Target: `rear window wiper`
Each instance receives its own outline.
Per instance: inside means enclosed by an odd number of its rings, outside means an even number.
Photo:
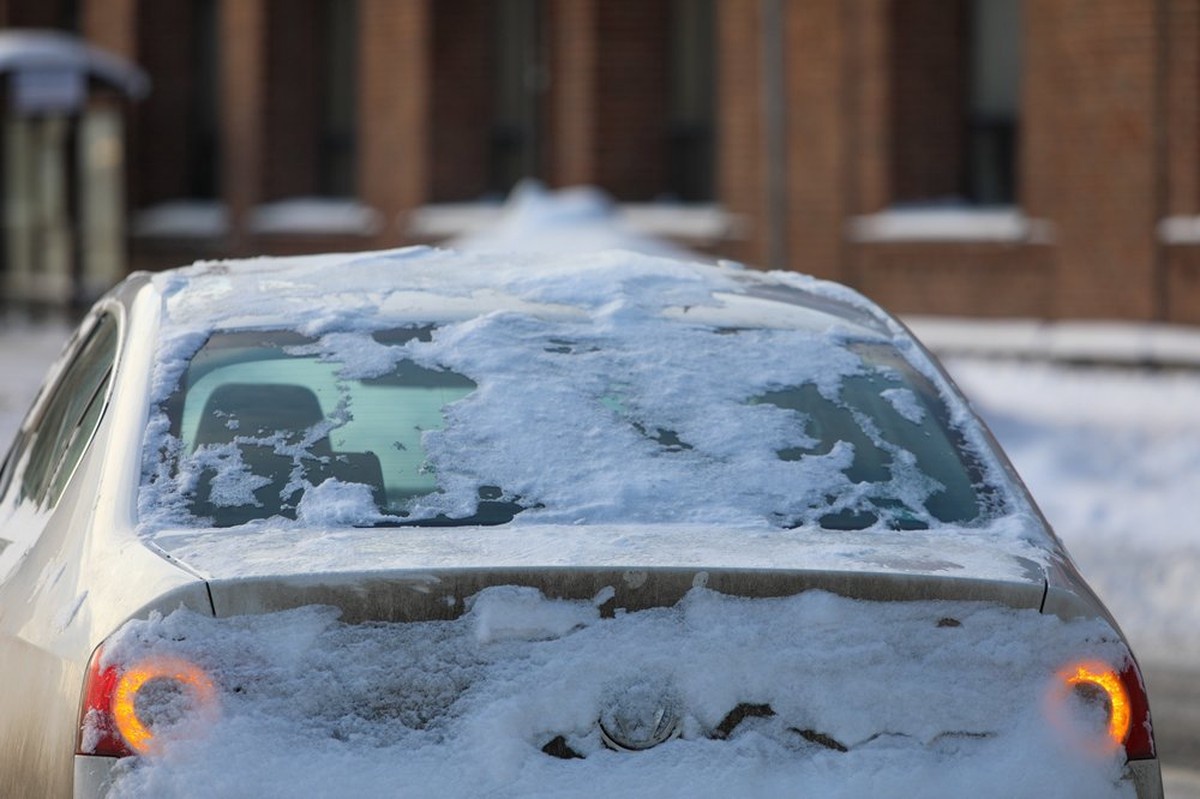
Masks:
[[[384,528],[397,527],[446,527],[469,526],[498,526],[512,521],[514,517],[527,508],[515,502],[486,500],[478,503],[476,513],[463,517],[450,517],[442,513],[432,517],[413,517],[400,514],[382,517],[374,522],[354,525],[358,527]]]

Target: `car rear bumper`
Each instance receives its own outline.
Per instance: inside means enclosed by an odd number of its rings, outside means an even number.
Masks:
[[[74,762],[74,799],[101,799],[107,795],[118,760],[111,757],[76,755]],[[1159,761],[1155,760],[1130,761],[1126,770],[1126,779],[1133,783],[1138,799],[1165,799]]]
[[[117,758],[97,756],[76,755],[74,759],[74,785],[73,796],[77,799],[99,799],[106,796],[112,782],[114,768],[118,762]]]
[[[1127,779],[1131,780],[1135,786],[1138,799],[1163,799],[1164,793],[1159,760],[1132,760],[1127,766]]]

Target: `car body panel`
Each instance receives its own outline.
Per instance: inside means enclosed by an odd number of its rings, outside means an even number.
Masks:
[[[108,454],[136,451],[144,431],[145,403],[111,403],[55,508],[48,512],[16,507],[4,524],[36,530],[32,544],[0,585],[0,674],[21,690],[0,693],[0,795],[59,796],[71,792],[73,742],[78,733],[79,695],[86,665],[96,645],[129,618],[183,606],[211,614],[211,605],[204,582],[143,546],[133,530],[133,502],[138,463]],[[143,396],[152,343],[135,335],[123,335],[124,348],[111,396]],[[99,307],[125,316],[125,305],[108,300]],[[46,399],[44,391],[25,424],[34,423]],[[51,381],[62,371],[65,357],[53,368]]]
[[[508,569],[504,568],[446,569],[405,572],[355,572],[212,580],[209,584],[217,617],[273,612],[309,605],[327,605],[341,609],[343,621],[420,621],[457,618],[471,597],[489,587],[509,585],[534,587],[549,599],[587,600],[611,593],[614,606],[630,611],[676,605],[691,588],[704,587],[727,595],[751,598],[789,596],[809,590],[821,590],[849,598],[877,601],[964,600],[996,603],[1015,608],[1040,609],[1045,586],[1034,582],[932,578],[916,575],[829,571],[660,568],[570,568]]]
[[[909,575],[931,575],[953,578],[1031,582],[1042,588],[1056,561],[1021,538],[1022,526],[1003,525],[957,534],[941,531],[906,531],[903,537],[888,540],[872,532],[744,528],[689,524],[596,524],[590,525],[520,524],[516,521],[504,525],[449,527],[327,527],[317,528],[205,529],[160,531],[151,539],[154,547],[195,573],[218,578],[335,571],[363,568],[418,571],[451,568],[530,568],[580,566],[669,567],[768,570],[787,564],[798,569]]]
[[[1136,794],[1139,798],[1163,799],[1164,791],[1161,769],[1157,760],[1130,761],[1126,767],[1127,778],[1133,783]]]

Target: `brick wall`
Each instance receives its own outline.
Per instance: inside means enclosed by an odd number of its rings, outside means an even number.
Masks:
[[[640,0],[636,2],[606,0],[597,4],[595,21],[598,53],[594,118],[595,183],[615,196],[632,201],[652,200],[666,190],[668,160],[668,0]]]
[[[1159,246],[1157,224],[1164,215],[1200,215],[1200,2],[1190,0],[1022,0],[1023,83],[1018,148],[1018,206],[1030,217],[1051,223],[1050,243],[853,243],[844,234],[850,217],[884,210],[898,201],[962,193],[962,163],[963,57],[965,3],[942,0],[782,0],[786,67],[786,261],[797,268],[850,282],[896,310],[966,314],[1200,320],[1200,245]],[[486,0],[359,0],[359,198],[381,212],[388,229],[371,244],[401,243],[406,212],[430,200],[473,199],[487,189],[495,6]],[[671,0],[544,0],[540,4],[547,76],[541,135],[542,171],[552,185],[598,184],[625,200],[653,199],[667,187]],[[311,110],[291,96],[270,97],[271,75],[303,68],[264,49],[269,18],[293,0],[221,0],[225,198],[236,216],[271,196],[303,192],[305,153],[287,152],[277,131],[310,124]],[[767,259],[769,169],[764,122],[763,0],[717,0],[716,11],[716,195],[722,206],[744,222],[744,237],[724,243],[721,254],[761,265]],[[183,0],[155,0],[153,11],[135,0],[83,0],[85,27],[92,38],[121,52],[166,64],[181,57],[168,39],[134,46],[130,20],[161,30]],[[165,165],[181,147],[166,115],[139,127],[163,142],[138,156]],[[163,197],[180,178],[144,164],[136,177],[139,197]],[[243,248],[305,249],[318,241],[241,242]],[[187,77],[153,75],[160,89]]]
[[[830,279],[843,279],[843,229],[848,200],[847,181],[849,176],[846,147],[848,124],[845,106],[847,5],[839,0],[812,0],[791,6],[785,17],[787,140],[788,226],[787,267]]]
[[[359,0],[360,38],[359,83],[359,135],[358,182],[360,199],[381,213],[387,227],[374,244],[390,246],[403,242],[404,214],[428,201],[429,159],[432,138],[429,124],[432,72],[432,39],[431,0]]]
[[[633,201],[654,199],[668,188],[668,152],[669,0],[553,0],[547,3],[547,50],[550,82],[546,98],[546,129],[544,154],[547,178],[552,185],[561,186],[585,183],[597,185],[621,199]]]
[[[845,5],[846,23],[845,39],[846,61],[845,85],[847,125],[847,170],[848,212],[852,214],[874,213],[886,207],[892,199],[891,146],[893,119],[891,111],[891,30],[891,0],[861,0]]]
[[[495,57],[493,43],[495,19],[495,6],[492,0],[458,0],[452,3],[435,3],[432,8],[433,28],[432,66],[433,79],[438,89],[431,94],[432,127],[439,134],[432,138],[430,199],[435,202],[454,200],[478,199],[489,189],[488,155],[493,113]]]
[[[1054,276],[1053,249],[1045,246],[984,243],[894,243],[859,245],[856,254],[856,287],[892,312],[1000,317],[1024,317],[1047,318],[1055,314],[1052,291]]]
[[[1169,216],[1200,216],[1200,4],[1193,0],[1169,0],[1167,22],[1169,38],[1165,55],[1166,87],[1165,130],[1166,148],[1164,168],[1167,183],[1166,212]],[[1200,325],[1200,244],[1163,246],[1166,273],[1163,277],[1163,300],[1168,321]]]
[[[268,0],[265,47],[266,91],[263,98],[265,137],[270,144],[261,155],[263,162],[262,198],[267,201],[317,193],[319,152],[318,145],[321,128],[321,92],[326,54],[321,0]]]
[[[1200,325],[1200,245],[1166,247],[1167,268],[1166,303],[1167,307],[1166,320],[1177,323],[1196,325]]]
[[[1166,177],[1169,182],[1168,215],[1200,215],[1200,4],[1194,0],[1170,0],[1167,23],[1169,39],[1166,52],[1167,88],[1166,126],[1167,162]]]
[[[218,13],[218,35],[220,43],[219,116],[221,120],[221,149],[222,197],[228,208],[233,232],[228,244],[231,254],[254,252],[243,232],[251,209],[263,200],[263,159],[267,142],[262,110],[266,103],[266,58],[263,45],[267,28],[267,0],[221,0]]]
[[[759,0],[720,0],[716,5],[716,31],[718,52],[716,113],[717,121],[717,197],[729,211],[745,220],[743,238],[727,244],[725,255],[752,264],[762,264],[766,258],[766,171],[761,86],[762,64],[760,36],[761,21]]]
[[[192,4],[186,0],[158,0],[143,6],[137,18],[137,39],[135,59],[154,78],[151,97],[133,107],[130,169],[134,172],[130,202],[137,207],[187,196],[189,192],[189,158],[194,132],[191,116],[191,97],[195,88],[192,25]]]
[[[556,187],[593,182],[596,168],[595,131],[597,114],[594,99],[596,93],[598,50],[595,22],[599,0],[546,0],[549,77],[545,116],[548,135],[544,150],[548,182]]]
[[[1052,220],[1056,229],[1056,278],[1052,287],[1055,315],[1150,319],[1160,313],[1156,285],[1157,256],[1155,227],[1161,210],[1156,177],[1156,25],[1154,0],[1096,0],[1086,3],[1046,0],[1025,3],[1026,75],[1024,90],[1022,200],[1031,214]]]
[[[889,55],[891,134],[890,193],[892,202],[941,200],[964,196],[965,103],[968,78],[965,45],[967,34],[965,3],[942,0],[894,0],[888,17],[891,36]]]

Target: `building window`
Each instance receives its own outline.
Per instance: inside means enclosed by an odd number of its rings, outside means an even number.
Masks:
[[[218,146],[219,138],[217,104],[218,99],[217,29],[216,0],[195,0],[192,22],[191,63],[194,79],[189,108],[191,132],[187,157],[188,169],[188,195],[197,198],[214,199],[218,194]]]
[[[8,0],[4,3],[0,3],[0,28],[36,28],[57,29],[77,33],[81,30],[79,0]]]
[[[324,74],[320,139],[318,146],[318,193],[327,196],[353,196],[356,192],[357,84],[357,35],[358,25],[356,0],[327,0],[324,10],[325,22]]]
[[[544,0],[460,0],[433,5],[432,69],[437,90],[431,96],[432,159],[430,199],[436,203],[504,196],[522,177],[591,182],[622,201],[708,201],[714,196],[715,44],[713,0],[649,0],[597,3],[576,15]],[[564,122],[566,107],[584,113],[591,126],[585,131]],[[578,59],[582,41],[595,51],[595,59]]]
[[[1020,0],[895,0],[892,22],[892,158],[891,181],[893,202],[900,205],[1009,205],[1016,200],[1016,154],[1020,74]]]
[[[177,200],[212,200],[218,195],[217,59],[216,0],[160,0],[142,5],[138,20],[138,60],[153,78],[153,90],[144,102],[134,109],[133,181],[131,188],[133,203],[140,208]]]
[[[715,70],[714,12],[712,0],[672,0],[671,13],[670,47],[668,147],[668,193],[676,199],[687,202],[712,200],[714,192],[714,92]]]
[[[967,109],[968,134],[966,155],[967,197],[971,202],[982,205],[1013,204],[1015,200],[1016,142],[1020,77],[1020,33],[1019,0],[970,0],[970,79]]]
[[[489,140],[489,187],[492,192],[506,194],[522,178],[537,176],[539,159],[538,134],[541,107],[540,98],[546,80],[542,63],[540,22],[542,11],[541,0],[501,0],[496,4],[493,49],[495,60],[495,104]]]
[[[508,25],[519,29],[527,17],[525,6],[534,4],[520,0],[456,0],[429,4],[432,18],[431,69],[430,117],[429,200],[435,203],[471,201],[506,192],[522,171],[521,146],[514,141],[524,135],[526,101],[520,95],[524,75],[519,68],[526,44],[507,41],[500,31]],[[505,104],[517,129],[506,129],[497,123],[497,104]],[[498,66],[505,54],[509,55],[507,69]]]
[[[267,142],[264,196],[267,201],[305,196],[353,196],[355,187],[357,9],[354,0],[273,0],[269,5],[267,57],[269,91],[266,102]]]

